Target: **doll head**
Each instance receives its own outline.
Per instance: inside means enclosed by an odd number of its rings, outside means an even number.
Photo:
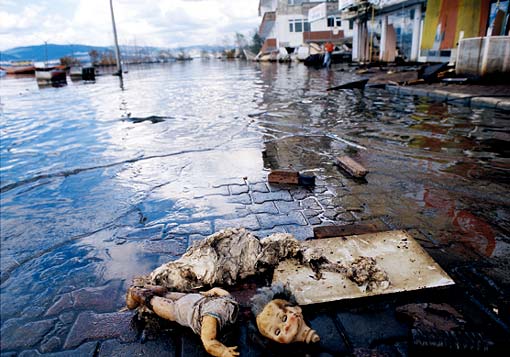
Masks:
[[[295,301],[291,293],[282,284],[278,284],[271,287],[259,289],[257,294],[252,299],[252,310],[256,318],[257,326],[260,333],[264,336],[276,342],[287,344],[294,342],[318,342],[320,339],[316,332],[306,325],[303,319],[302,311],[300,307],[295,305]]]

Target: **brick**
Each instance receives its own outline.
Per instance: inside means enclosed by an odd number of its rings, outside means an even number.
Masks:
[[[88,311],[80,314],[73,325],[63,347],[67,349],[76,347],[88,340],[93,340],[119,338],[121,341],[128,342],[136,341],[137,333],[132,324],[133,312],[97,314]]]
[[[49,340],[42,343],[40,348],[41,352],[46,353],[53,352],[57,351],[60,347],[62,343],[59,337],[54,336],[49,339]]]
[[[270,183],[285,184],[296,184],[296,186],[299,182],[299,172],[290,170],[272,170],[268,175],[268,182]]]
[[[55,325],[55,319],[50,319],[32,322],[27,322],[21,319],[12,319],[5,322],[2,327],[1,330],[0,350],[2,351],[21,348],[32,347],[42,339]]]
[[[271,201],[291,201],[293,200],[289,192],[285,191],[281,190],[283,191],[267,192],[269,193],[254,192],[253,195],[253,201],[258,204]]]
[[[368,172],[369,171],[360,164],[349,157],[347,156],[341,156],[336,159],[336,162],[338,166],[339,166],[346,171],[351,175],[358,178],[363,178]]]
[[[162,334],[156,341],[148,341],[144,343],[137,342],[124,344],[116,340],[109,340],[102,343],[99,349],[98,354],[99,357],[122,356],[151,356],[172,357],[177,356],[176,347],[171,337]]]
[[[58,314],[64,310],[72,308],[73,304],[73,300],[71,295],[70,293],[66,293],[61,296],[47,311],[45,315],[45,316],[49,316]]]
[[[313,228],[314,238],[319,239],[334,237],[339,237],[343,236],[356,235],[368,233],[373,233],[380,232],[382,227],[382,221],[380,225],[373,223],[361,223],[345,225],[336,225],[316,227]]]
[[[252,202],[252,201],[249,194],[245,193],[241,193],[243,194],[234,195],[229,197],[227,201],[229,203],[246,205],[250,205]]]

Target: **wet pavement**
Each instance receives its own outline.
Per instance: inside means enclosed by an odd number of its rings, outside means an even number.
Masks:
[[[183,254],[192,242],[231,225],[245,227],[261,238],[274,232],[289,232],[302,240],[313,236],[313,226],[336,224],[369,224],[382,230],[406,229],[457,282],[456,287],[375,299],[322,305],[304,310],[312,325],[323,337],[320,346],[291,350],[297,354],[325,355],[358,354],[406,355],[414,352],[409,339],[410,327],[395,316],[395,307],[411,302],[446,302],[461,310],[473,331],[483,331],[501,347],[509,334],[510,248],[510,137],[508,112],[449,105],[429,98],[403,96],[376,89],[325,92],[327,88],[358,78],[353,73],[308,69],[301,65],[251,64],[240,62],[196,61],[129,69],[121,91],[117,77],[101,76],[94,85],[70,82],[67,87],[39,89],[33,78],[0,79],[1,101],[1,356],[66,355],[205,355],[197,337],[170,324],[148,337],[133,321],[133,312],[120,312],[129,280]],[[227,337],[239,344],[242,355],[289,354],[279,347],[266,344],[253,330],[253,321],[244,314],[237,331]],[[317,175],[316,187],[310,188],[266,184],[268,169],[289,168]],[[371,171],[363,181],[350,179],[334,165],[335,157],[348,153]]]

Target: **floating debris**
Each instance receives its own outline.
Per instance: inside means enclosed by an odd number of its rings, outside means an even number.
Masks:
[[[351,175],[358,178],[362,178],[365,177],[368,172],[368,170],[348,156],[341,156],[336,159],[336,162],[338,166],[339,166],[346,171]]]

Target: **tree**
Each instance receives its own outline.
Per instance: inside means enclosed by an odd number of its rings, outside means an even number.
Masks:
[[[242,49],[246,48],[247,46],[247,42],[245,37],[243,34],[236,32],[235,35],[235,43],[237,48]]]
[[[264,40],[259,34],[257,29],[255,29],[252,38],[252,42],[250,48],[251,51],[256,54],[260,51],[263,45],[264,41]]]
[[[98,60],[99,56],[99,53],[95,50],[90,50],[89,52],[89,56],[91,60],[92,64],[96,64]]]
[[[73,57],[69,56],[65,56],[61,58],[60,57],[60,61],[61,65],[63,65],[67,67],[78,66],[80,65],[80,61],[77,59]]]

